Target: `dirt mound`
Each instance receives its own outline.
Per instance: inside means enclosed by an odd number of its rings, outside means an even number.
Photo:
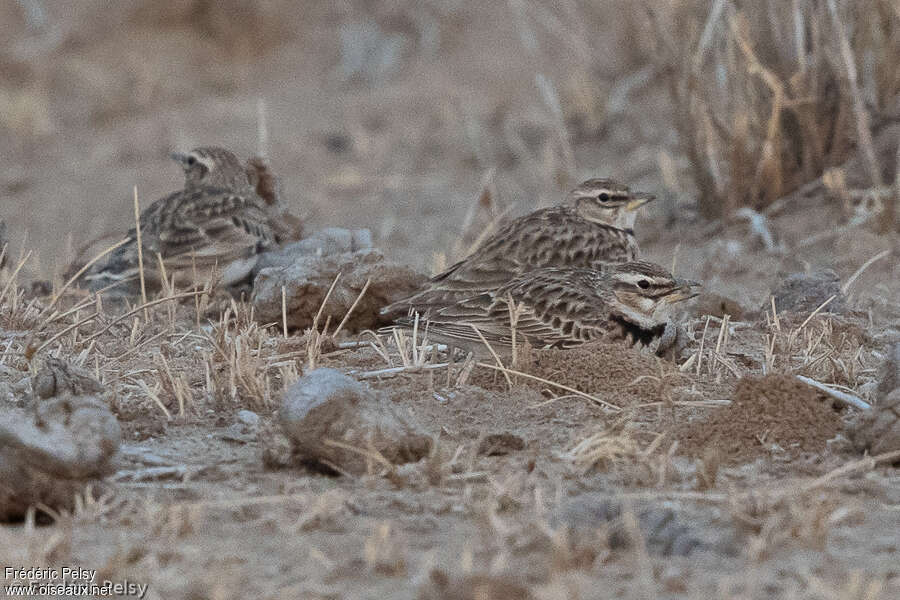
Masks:
[[[658,359],[637,349],[620,344],[600,342],[572,349],[550,349],[525,351],[516,370],[597,396],[621,406],[638,402],[648,402],[647,385],[639,385],[638,377],[647,376],[659,377],[662,363],[663,373],[677,372],[672,364]],[[479,368],[474,371],[470,382],[486,389],[506,386],[504,378],[495,371]],[[550,386],[540,381],[519,377],[517,383],[536,390],[551,389],[556,395],[566,394],[564,390]]]
[[[766,456],[776,446],[791,454],[820,452],[824,450],[826,441],[834,437],[841,428],[841,420],[829,401],[819,392],[788,375],[743,377],[738,383],[730,405],[716,410],[703,419],[683,426],[675,434],[680,443],[680,453],[700,457],[710,445],[717,449],[723,461],[733,463],[747,462],[761,456]]]

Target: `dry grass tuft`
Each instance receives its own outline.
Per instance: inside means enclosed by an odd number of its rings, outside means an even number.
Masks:
[[[895,59],[900,53],[900,16],[893,0],[793,0],[765,0],[737,5],[725,0],[693,1],[673,3],[646,3],[646,15],[654,34],[642,36],[650,44],[649,55],[658,70],[666,77],[682,149],[688,157],[701,211],[708,217],[731,217],[739,207],[765,208],[775,200],[822,175],[826,168],[844,163],[854,148],[859,148],[862,161],[857,187],[877,188],[883,184],[883,169],[887,169],[871,140],[878,115],[893,105],[900,91]]]
[[[221,391],[226,390],[225,396],[234,404],[240,402],[255,411],[269,411],[272,406],[273,390],[269,370],[273,366],[265,354],[274,353],[275,340],[265,327],[261,327],[254,319],[252,308],[245,304],[233,301],[206,335],[213,348],[212,354],[207,361],[207,394],[214,398],[219,391],[218,400],[222,400]],[[286,363],[278,363],[278,367],[286,367]]]
[[[671,444],[665,449],[666,434],[656,434],[650,442],[642,442],[639,438],[639,431],[629,416],[623,416],[610,425],[602,427],[575,444],[563,457],[572,462],[575,467],[586,472],[597,470],[616,473],[631,482],[643,484],[655,484],[664,485],[673,471],[671,460],[677,447],[677,442]]]
[[[839,386],[850,391],[856,390],[862,385],[874,379],[873,355],[866,347],[867,336],[863,328],[834,315],[824,314],[818,309],[797,325],[784,321],[784,316],[776,314],[773,306],[772,312],[767,312],[768,330],[765,340],[763,373],[786,373],[806,376],[818,381]]]

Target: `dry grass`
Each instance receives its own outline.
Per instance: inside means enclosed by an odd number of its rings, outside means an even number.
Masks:
[[[864,347],[865,333],[857,326],[842,321],[836,316],[819,314],[824,307],[825,303],[798,325],[785,324],[773,307],[771,313],[767,312],[768,330],[765,340],[763,373],[780,372],[801,375],[854,392],[862,385],[873,380],[875,371],[872,352]]]
[[[667,80],[682,149],[688,159],[701,211],[709,217],[731,216],[742,206],[760,209],[846,160],[855,147],[860,149],[867,187],[880,187],[882,168],[872,142],[872,116],[891,106],[900,92],[895,59],[900,53],[900,16],[891,0],[830,0],[826,2],[765,0],[737,5],[726,0],[646,4],[646,16],[655,35],[646,36],[651,61]]]
[[[649,442],[640,439],[649,437],[633,421],[631,416],[624,416],[607,426],[602,426],[576,443],[563,457],[568,460],[578,469],[583,472],[599,471],[616,473],[628,483],[664,486],[669,480],[674,471],[671,461],[677,448],[677,442],[667,442],[668,436],[664,433],[652,435]]]

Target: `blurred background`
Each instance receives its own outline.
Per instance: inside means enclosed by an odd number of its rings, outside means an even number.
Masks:
[[[37,256],[27,268],[33,276],[59,277],[77,245],[132,222],[132,188],[136,185],[143,206],[181,185],[181,173],[167,153],[200,145],[225,145],[240,154],[265,153],[283,181],[286,200],[314,229],[326,225],[367,227],[388,256],[431,272],[464,254],[489,222],[559,201],[570,187],[589,176],[612,176],[661,197],[644,214],[637,234],[650,257],[729,288],[736,273],[760,284],[748,293],[754,301],[765,297],[767,276],[820,261],[848,273],[873,254],[896,247],[896,170],[900,124],[900,4],[895,0],[578,0],[481,2],[472,0],[365,0],[294,2],[287,0],[78,0],[0,0],[0,217],[8,222],[11,260],[28,248]],[[895,270],[896,256],[881,269]]]

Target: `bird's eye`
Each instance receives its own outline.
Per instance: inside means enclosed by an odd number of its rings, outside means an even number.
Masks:
[[[642,289],[646,289],[650,287],[650,283],[647,279],[643,279],[638,281],[638,286]]]
[[[598,199],[602,202],[608,201],[610,197],[608,193],[606,192],[602,192],[598,195]]]
[[[192,166],[196,164],[197,160],[194,156],[189,156],[186,161],[189,166]]]

